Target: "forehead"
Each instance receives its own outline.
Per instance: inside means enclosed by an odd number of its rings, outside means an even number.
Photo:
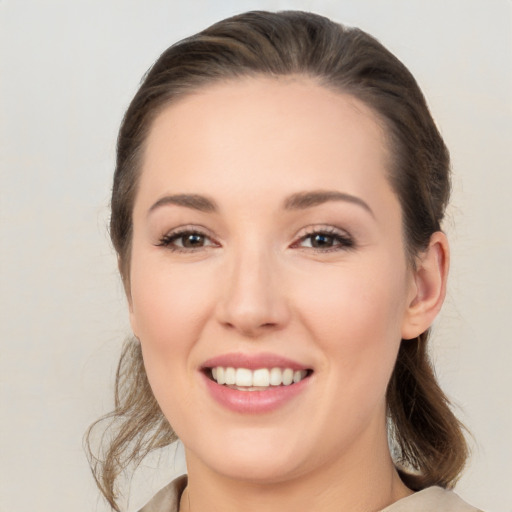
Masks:
[[[387,184],[388,144],[378,116],[362,102],[352,96],[325,87],[310,78],[293,76],[281,78],[256,77],[240,79],[207,86],[164,108],[154,121],[144,148],[139,192],[154,196],[162,193],[183,192],[207,193],[213,190],[238,192],[246,195],[251,191],[286,188],[288,192],[311,188],[339,188],[348,193],[357,193],[363,182],[367,189]]]

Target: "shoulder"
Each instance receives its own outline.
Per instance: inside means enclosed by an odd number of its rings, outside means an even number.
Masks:
[[[181,495],[187,484],[187,475],[182,475],[174,480],[158,492],[139,512],[178,512],[179,508],[179,503]]]
[[[434,486],[415,493],[385,508],[380,512],[483,512],[478,509],[468,504],[464,501],[454,492],[438,487]]]
[[[384,509],[380,512],[483,512],[463,501],[456,493],[444,489],[440,487],[430,487],[404,498]],[[187,475],[182,475],[170,483],[156,494],[139,512],[178,512],[179,508],[179,502],[181,495],[187,484]]]

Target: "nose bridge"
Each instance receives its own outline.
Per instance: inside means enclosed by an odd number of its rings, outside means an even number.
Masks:
[[[242,242],[233,248],[228,258],[228,265],[223,296],[220,306],[220,319],[222,323],[238,330],[246,335],[256,335],[263,330],[280,327],[286,320],[287,316],[286,300],[279,285],[279,267],[277,259],[271,248],[253,239]]]

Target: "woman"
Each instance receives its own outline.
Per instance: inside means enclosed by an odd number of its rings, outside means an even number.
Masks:
[[[126,344],[118,369],[116,409],[110,416],[114,433],[103,459],[95,464],[97,483],[116,511],[115,481],[120,472],[152,450],[180,438],[185,448],[188,477],[179,479],[160,492],[142,511],[267,510],[366,511],[445,510],[476,511],[450,491],[464,466],[467,450],[461,427],[435,379],[426,350],[429,329],[444,300],[450,249],[440,226],[449,195],[449,156],[415,80],[400,62],[369,35],[312,14],[251,12],[228,19],[167,49],[150,70],[125,115],[118,139],[118,156],[112,196],[111,234],[125,287],[135,339]]]

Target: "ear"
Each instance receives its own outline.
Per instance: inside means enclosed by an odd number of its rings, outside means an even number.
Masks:
[[[431,237],[428,248],[417,257],[411,285],[411,292],[402,325],[402,339],[414,339],[430,327],[440,310],[446,296],[446,286],[449,267],[449,246],[445,234],[441,232],[435,232]]]

